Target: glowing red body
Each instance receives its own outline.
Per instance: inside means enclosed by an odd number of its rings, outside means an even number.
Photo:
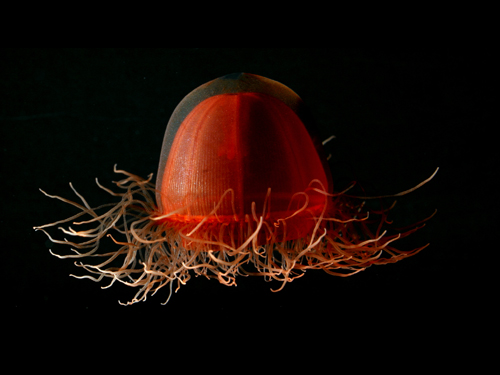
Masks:
[[[314,221],[305,219],[321,215],[327,201],[324,195],[309,191],[307,204],[305,195],[295,195],[307,191],[312,181],[316,180],[316,186],[329,191],[329,178],[315,144],[301,119],[289,106],[279,99],[266,93],[244,91],[210,96],[199,103],[188,113],[174,135],[174,140],[165,143],[170,147],[161,180],[157,180],[157,188],[161,193],[162,214],[177,213],[164,220],[174,225],[204,222],[208,225],[215,221],[232,225],[237,222],[253,220],[252,204],[256,203],[254,211],[271,226],[282,227],[283,220],[287,219],[286,239],[282,237],[282,233],[276,233],[280,240],[289,240],[306,236],[314,225]],[[305,203],[307,209],[296,213]],[[286,88],[289,96],[295,95],[290,89]],[[220,205],[214,214],[213,210],[220,201]],[[255,80],[257,76],[246,75]],[[280,92],[286,89],[278,86]],[[297,95],[296,102],[300,101]]]

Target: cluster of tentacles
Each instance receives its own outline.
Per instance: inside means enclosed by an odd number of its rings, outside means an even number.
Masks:
[[[173,225],[169,217],[176,213],[161,214],[155,202],[155,188],[151,181],[152,175],[145,179],[122,170],[117,170],[115,165],[114,171],[126,176],[115,184],[122,191],[118,193],[103,186],[95,179],[99,187],[120,200],[116,203],[105,204],[94,208],[69,184],[82,203],[42,192],[47,196],[75,206],[80,211],[72,217],[34,228],[44,232],[52,242],[71,246],[74,254],[64,255],[52,254],[60,258],[85,258],[87,263],[77,262],[77,266],[84,268],[90,274],[76,277],[100,281],[106,278],[111,282],[104,289],[117,281],[139,289],[129,304],[145,300],[163,287],[169,286],[169,300],[175,283],[176,290],[188,281],[193,274],[218,279],[223,285],[235,285],[237,276],[259,275],[269,280],[278,280],[281,284],[275,291],[281,290],[286,283],[302,276],[304,271],[310,269],[320,269],[335,276],[349,276],[365,269],[371,265],[393,263],[417,253],[428,245],[408,251],[400,251],[393,247],[393,242],[419,229],[428,218],[400,233],[390,234],[384,229],[389,223],[386,215],[391,208],[367,212],[364,208],[364,199],[347,196],[346,191],[329,195],[320,185],[312,183],[310,189],[325,196],[327,202],[321,215],[313,215],[310,219],[314,221],[313,230],[305,237],[290,241],[280,241],[273,231],[273,223],[266,222],[265,217],[254,211],[244,222],[236,225],[217,226],[209,223],[203,225],[186,223]],[[76,242],[55,239],[45,230],[50,227],[58,227],[64,234],[76,238]],[[103,251],[100,241],[109,236],[119,248],[112,251]],[[421,186],[432,178],[435,174],[414,188],[394,196],[403,195]],[[76,230],[69,226],[65,229],[64,223],[88,229]],[[217,205],[212,213],[217,216]],[[91,258],[101,259],[92,263]],[[266,238],[266,243],[262,243],[261,238]]]

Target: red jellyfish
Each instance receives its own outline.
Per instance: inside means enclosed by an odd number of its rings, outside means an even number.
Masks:
[[[417,253],[426,246],[408,251],[400,251],[393,247],[393,242],[417,230],[422,222],[401,233],[389,234],[385,228],[389,209],[367,212],[364,208],[364,197],[352,197],[343,192],[334,192],[331,175],[319,141],[312,132],[310,119],[299,96],[283,84],[257,75],[241,73],[228,75],[202,85],[185,97],[174,111],[166,129],[155,187],[151,182],[152,175],[145,179],[115,168],[125,178],[115,183],[121,192],[117,193],[103,186],[96,180],[98,186],[120,200],[115,204],[105,204],[93,209],[71,185],[81,204],[42,192],[49,197],[58,199],[77,207],[79,212],[67,219],[34,228],[45,232],[53,243],[70,245],[74,254],[56,256],[60,258],[102,258],[93,264],[75,263],[92,274],[78,277],[99,281],[108,277],[111,286],[116,281],[139,289],[128,305],[145,299],[167,285],[170,291],[167,303],[175,283],[177,289],[188,281],[193,274],[217,279],[224,285],[236,285],[236,275],[256,275],[280,282],[276,290],[281,290],[285,284],[301,276],[307,269],[319,269],[338,276],[352,275],[374,264],[393,263]],[[44,228],[70,223],[91,228],[82,230],[59,227],[66,235],[78,238],[77,242],[53,239]],[[118,247],[114,250],[101,251],[100,241],[108,235]],[[405,194],[425,184],[437,171],[432,176],[414,188],[396,195]]]

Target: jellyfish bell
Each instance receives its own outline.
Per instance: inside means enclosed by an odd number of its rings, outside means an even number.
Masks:
[[[215,237],[221,226],[239,244],[246,241],[244,233],[255,228],[261,216],[264,228],[257,234],[257,242],[261,245],[267,242],[264,237],[271,237],[275,240],[290,240],[306,237],[314,225],[313,217],[320,215],[328,201],[324,194],[317,193],[309,185],[314,181],[317,188],[331,192],[331,177],[322,154],[321,145],[310,122],[306,120],[306,111],[300,98],[289,88],[275,81],[259,76],[242,73],[223,77],[210,82],[194,90],[178,105],[167,127],[162,149],[156,183],[158,207],[165,216],[161,221],[180,228],[190,223],[189,227],[198,227],[189,238],[209,235],[204,228],[212,227],[214,232],[210,236]],[[300,211],[293,207],[303,205],[304,209]]]
[[[199,87],[184,98],[172,114],[165,133],[155,186],[151,183],[152,175],[147,179],[114,168],[126,177],[115,183],[122,192],[117,193],[97,183],[100,188],[119,198],[119,203],[93,207],[71,186],[84,205],[56,196],[46,195],[76,206],[80,211],[70,218],[34,228],[46,233],[53,242],[73,246],[74,255],[57,255],[61,258],[105,258],[96,264],[76,263],[91,274],[77,277],[99,281],[107,277],[111,285],[116,281],[139,289],[129,304],[144,300],[165,286],[169,288],[169,300],[174,284],[177,289],[188,281],[192,275],[214,278],[225,285],[236,285],[237,275],[255,275],[280,282],[276,290],[303,274],[306,269],[320,269],[337,276],[352,275],[374,264],[392,263],[417,253],[426,246],[408,251],[397,250],[392,243],[421,227],[421,222],[401,233],[389,233],[386,229],[388,208],[370,212],[364,211],[363,197],[353,197],[343,192],[334,192],[330,170],[307,110],[299,96],[281,83],[254,74],[238,73],[218,78]],[[45,228],[66,223],[95,225],[87,230],[59,227],[65,234],[76,238],[78,242],[53,239]],[[117,246],[115,251],[101,250],[99,241],[108,235]],[[398,195],[406,194],[430,180],[434,175],[415,187]]]

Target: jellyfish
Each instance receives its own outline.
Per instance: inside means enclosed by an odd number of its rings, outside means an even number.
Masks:
[[[373,265],[393,263],[414,255],[428,245],[409,250],[398,250],[393,243],[421,228],[429,217],[403,231],[391,232],[388,217],[391,207],[369,211],[365,206],[366,197],[350,195],[351,186],[336,193],[333,188],[333,180],[323,148],[307,109],[298,95],[288,87],[276,81],[255,74],[236,73],[213,80],[195,89],[179,103],[168,122],[161,151],[156,183],[152,182],[153,175],[144,178],[114,167],[114,172],[122,176],[113,191],[96,180],[97,186],[116,198],[117,202],[94,207],[70,184],[80,203],[41,191],[48,197],[57,199],[76,207],[78,212],[69,218],[33,228],[43,231],[53,243],[71,246],[72,254],[60,255],[50,250],[51,254],[64,259],[73,258],[88,274],[73,277],[95,281],[108,280],[106,288],[118,282],[137,289],[133,298],[123,305],[143,301],[163,288],[169,289],[166,304],[172,295],[194,275],[218,280],[222,285],[235,286],[238,276],[261,276],[267,281],[275,281],[272,291],[279,291],[288,283],[304,275],[305,270],[322,270],[329,274],[343,277],[353,275]],[[47,230],[57,226],[70,240],[53,238]],[[404,195],[427,183],[437,171],[415,187],[392,196]],[[110,237],[112,249],[100,244],[105,237]]]

